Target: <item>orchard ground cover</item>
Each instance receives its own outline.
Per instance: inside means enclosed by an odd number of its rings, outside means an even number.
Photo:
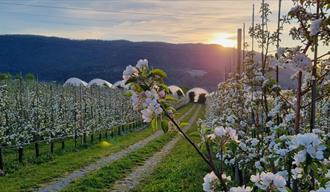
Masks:
[[[128,174],[136,167],[140,165],[151,156],[158,151],[176,135],[175,132],[170,132],[172,133],[162,135],[162,136],[146,145],[146,146],[130,154],[124,158],[120,159],[97,171],[73,183],[63,190],[65,191],[105,191],[112,187],[115,181],[125,177]],[[182,121],[186,121],[190,119],[195,112],[191,110],[191,113],[185,117]]]
[[[188,144],[185,140],[180,140],[177,144],[174,150],[162,161],[154,172],[150,176],[146,178],[134,189],[131,191],[137,192],[141,191],[148,192],[155,191],[153,192],[178,191],[197,192],[202,191],[202,185],[199,183],[202,183],[205,172],[208,172],[208,168],[201,159],[196,152],[192,151],[192,146]],[[200,142],[200,138],[196,133],[198,130],[198,125],[194,124],[192,128],[187,132],[196,143]],[[199,112],[198,117],[203,118],[204,116],[204,109]]]

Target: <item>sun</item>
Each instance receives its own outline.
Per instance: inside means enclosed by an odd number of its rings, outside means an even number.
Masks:
[[[223,45],[221,46],[228,47],[235,47],[236,45],[236,41],[229,38],[233,37],[232,36],[232,35],[227,33],[218,33],[213,36],[213,37],[209,42],[209,43]]]

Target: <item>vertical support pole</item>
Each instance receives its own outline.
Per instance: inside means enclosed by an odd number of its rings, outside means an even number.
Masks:
[[[278,10],[278,14],[277,29],[277,35],[276,48],[279,49],[280,33],[280,27],[281,17],[280,19],[281,15],[281,4],[282,0],[279,0]],[[276,84],[279,85],[279,68],[277,64],[276,67]],[[278,126],[280,123],[280,118],[278,114],[277,115],[276,120]],[[277,88],[276,95],[279,96],[279,94],[280,94],[278,89]],[[277,53],[276,55],[276,59],[279,59],[279,55]],[[299,86],[298,84],[298,88],[299,90]],[[300,106],[300,103],[299,104]],[[300,109],[299,110],[300,112]]]
[[[245,50],[246,46],[245,41],[246,43],[245,38],[245,29],[246,31],[245,27],[245,23],[243,23],[243,40],[242,44],[243,48],[242,61],[242,70],[244,73],[245,69],[244,61],[245,57]]]
[[[251,42],[252,40],[251,45],[251,50],[253,54],[254,51],[254,31],[255,23],[254,25],[255,13],[255,6],[253,3],[252,16],[252,31],[253,33],[252,38]]]
[[[281,1],[283,0],[279,0],[278,13],[277,29],[277,39],[276,46],[277,50],[279,48],[280,34],[280,26],[281,18],[280,20],[281,14]],[[279,83],[279,69],[277,65],[276,67],[276,82],[278,86]],[[279,56],[277,53],[276,56],[277,60],[279,57]]]
[[[261,49],[262,66],[262,72],[264,75],[264,61],[265,63],[264,59],[265,61],[264,54],[264,45],[265,35],[264,31],[265,23],[265,16],[264,7],[265,3],[264,0],[262,0],[262,8],[261,6],[262,10],[262,42],[261,47],[262,51]]]
[[[299,71],[298,74],[298,81],[296,97],[297,99],[295,109],[295,119],[294,124],[295,134],[298,134],[299,133],[300,119],[301,100],[301,95],[302,79],[302,71]]]
[[[241,58],[242,46],[241,48],[242,42],[242,30],[240,27],[237,31],[237,72],[240,76],[241,72]]]
[[[317,76],[316,69],[317,71],[318,53],[318,34],[317,34],[315,35],[314,36],[314,61],[312,69],[312,83],[311,104],[310,123],[310,131],[311,133],[315,126],[316,100],[317,93],[316,92],[316,82]],[[317,0],[316,11],[317,11],[316,15],[318,20],[320,13],[320,0]]]
[[[228,74],[227,68],[228,62],[229,64],[228,53],[227,55],[226,59],[227,57],[226,62],[224,68],[225,68],[224,71],[225,69],[224,76],[224,81],[228,80],[227,79],[227,72]]]

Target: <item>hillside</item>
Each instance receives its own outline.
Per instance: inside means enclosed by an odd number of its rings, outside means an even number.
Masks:
[[[97,77],[113,82],[121,79],[122,72],[127,65],[132,64],[134,65],[139,58],[147,58],[152,67],[162,67],[169,75],[168,83],[189,87],[194,86],[200,86],[208,89],[212,89],[216,87],[217,83],[223,80],[225,65],[232,50],[217,45],[195,44],[173,44],[158,42],[133,42],[122,40],[109,41],[95,40],[73,40],[61,38],[29,35],[0,35],[0,71],[14,73],[26,73],[30,72],[38,75],[39,80],[64,82],[67,78],[74,76],[87,81]]]

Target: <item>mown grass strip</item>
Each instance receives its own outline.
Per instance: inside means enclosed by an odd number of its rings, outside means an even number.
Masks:
[[[88,148],[76,151],[72,151],[71,153],[65,153],[49,160],[47,162],[39,164],[30,164],[20,167],[20,169],[13,173],[4,177],[0,177],[0,187],[1,191],[30,191],[34,188],[39,188],[44,183],[46,183],[57,177],[63,176],[79,168],[94,162],[99,159],[106,156],[119,151],[139,141],[152,134],[155,130],[149,128],[138,132],[134,132],[120,137],[116,137],[112,139],[104,141],[98,144],[92,145]],[[191,104],[179,110],[180,113],[186,111],[190,110]]]
[[[136,151],[131,153],[127,156],[110,164],[110,165],[102,168],[92,174],[91,174],[86,177],[81,179],[74,182],[62,191],[70,192],[83,191],[105,191],[113,186],[115,181],[125,177],[132,170],[137,166],[141,165],[146,160],[158,151],[176,135],[176,131],[163,135],[157,139],[151,142],[144,147]],[[185,117],[183,121],[186,121],[190,119],[194,113],[192,113]]]
[[[173,137],[174,133],[164,135],[148,144],[144,147],[136,151],[121,159],[110,164],[109,166],[102,168],[94,173],[89,175],[81,180],[74,182],[62,191],[101,191],[111,187],[114,181],[123,177],[131,170],[137,165],[141,164],[153,154],[161,149],[163,145],[164,145]]]
[[[171,154],[164,159],[157,169],[153,172],[151,176],[143,180],[141,184],[132,191],[137,192],[165,192],[172,191],[176,192],[180,191],[189,192],[198,192],[203,191],[202,188],[203,179],[204,175],[208,172],[208,168],[200,157],[193,150],[192,146],[188,144],[186,140],[180,140],[175,149],[171,153]],[[187,132],[189,133],[193,132],[197,130],[197,126],[196,124]],[[199,142],[199,137],[193,137],[194,142]],[[201,110],[199,117],[202,117],[203,113]]]

